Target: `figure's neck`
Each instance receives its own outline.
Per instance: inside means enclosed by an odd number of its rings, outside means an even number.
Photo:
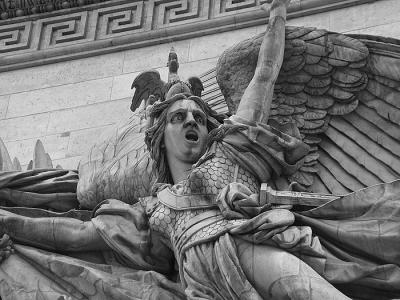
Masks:
[[[167,158],[170,171],[174,184],[178,183],[183,180],[187,178],[187,177],[190,173],[192,169],[192,164],[190,163],[183,162],[174,158],[175,157],[169,157]]]

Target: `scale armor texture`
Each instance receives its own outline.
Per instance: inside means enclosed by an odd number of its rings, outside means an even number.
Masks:
[[[204,194],[213,195],[215,199],[221,190],[230,183],[234,181],[235,169],[235,163],[226,156],[219,142],[217,144],[215,154],[212,158],[205,161],[199,166],[194,169],[186,180],[181,183],[182,186],[177,190],[180,195]],[[219,208],[196,208],[185,210],[176,210],[169,207],[160,202],[158,202],[150,218],[150,225],[152,229],[160,233],[172,243],[172,238],[175,232],[180,232],[187,222],[195,216],[207,211]],[[214,236],[218,236],[219,232],[226,232],[227,228],[230,228],[243,222],[245,220],[225,220],[225,219],[203,228],[191,237],[190,242],[194,242]],[[241,167],[238,167],[236,182],[243,183],[254,193],[258,193],[260,184],[254,176],[249,172]]]

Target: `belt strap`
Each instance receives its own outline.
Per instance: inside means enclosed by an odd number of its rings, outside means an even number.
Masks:
[[[173,192],[168,188],[165,188],[157,194],[160,202],[169,207],[175,210],[181,210],[196,209],[216,207],[215,198],[216,195],[210,194],[202,194],[182,195],[178,195]]]
[[[180,256],[181,251],[183,247],[186,243],[195,233],[204,228],[210,225],[223,219],[220,211],[214,210],[216,211],[207,211],[196,216],[190,219],[181,230],[175,233],[174,238],[174,243],[177,250]]]

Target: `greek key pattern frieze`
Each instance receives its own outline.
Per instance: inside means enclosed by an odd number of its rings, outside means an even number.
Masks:
[[[88,12],[83,12],[79,13],[73,14],[67,16],[50,18],[38,21],[38,27],[40,31],[39,38],[39,49],[44,49],[67,45],[70,44],[74,44],[78,42],[87,42],[93,40],[90,36],[88,29]]]
[[[210,13],[210,0],[157,0],[152,2],[153,6],[153,29],[164,28],[169,26],[173,26],[185,24],[193,22],[204,21],[209,19]]]
[[[20,51],[30,49],[31,45],[31,40],[32,22],[20,22],[22,23],[13,24],[0,27],[0,54],[9,52]]]
[[[82,57],[123,49],[133,48],[166,42],[177,39],[189,38],[197,36],[251,26],[255,26],[267,23],[266,14],[259,9],[268,0],[107,0],[70,0],[54,5],[48,3],[44,7],[40,6],[27,9],[25,6],[2,7],[0,1],[0,72],[25,66]],[[324,6],[331,9],[347,6],[354,1],[354,5],[374,0],[293,0],[289,12],[289,18],[296,13],[300,15],[313,14],[313,9],[321,11]],[[8,14],[14,10],[16,17],[9,18]],[[13,60],[7,57],[13,55]]]
[[[96,21],[96,39],[102,39],[129,34],[133,34],[139,32],[145,31],[144,22],[144,8],[145,6],[143,2],[134,2],[128,4],[116,7],[111,7],[99,9],[94,12],[94,18]]]
[[[216,17],[220,17],[222,16],[235,14],[239,11],[246,11],[253,10],[259,6],[261,6],[259,2],[255,0],[215,0],[214,3],[214,9],[213,9],[215,18]]]
[[[91,42],[97,40],[102,40],[151,31],[163,30],[169,27],[182,26],[194,23],[204,22],[245,11],[259,9],[261,0],[140,0],[134,1],[120,0],[118,5],[111,1],[107,2],[100,7],[82,7],[80,11],[63,15],[49,16],[41,13],[42,19],[19,23],[15,20],[7,21],[16,23],[4,25],[0,21],[0,56],[10,52],[43,50],[47,49]]]

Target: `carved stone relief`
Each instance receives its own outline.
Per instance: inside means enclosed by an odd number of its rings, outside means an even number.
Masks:
[[[114,0],[100,2],[95,4],[15,18],[0,21],[0,72],[25,67],[89,56],[109,52],[152,45],[170,41],[190,38],[218,32],[265,24],[265,13],[259,9],[265,0],[242,0],[238,1],[208,0],[156,0],[144,1]],[[299,0],[293,2],[289,8],[289,18],[361,3],[373,2],[375,0],[352,1],[334,0]],[[61,3],[61,6],[72,7]]]

